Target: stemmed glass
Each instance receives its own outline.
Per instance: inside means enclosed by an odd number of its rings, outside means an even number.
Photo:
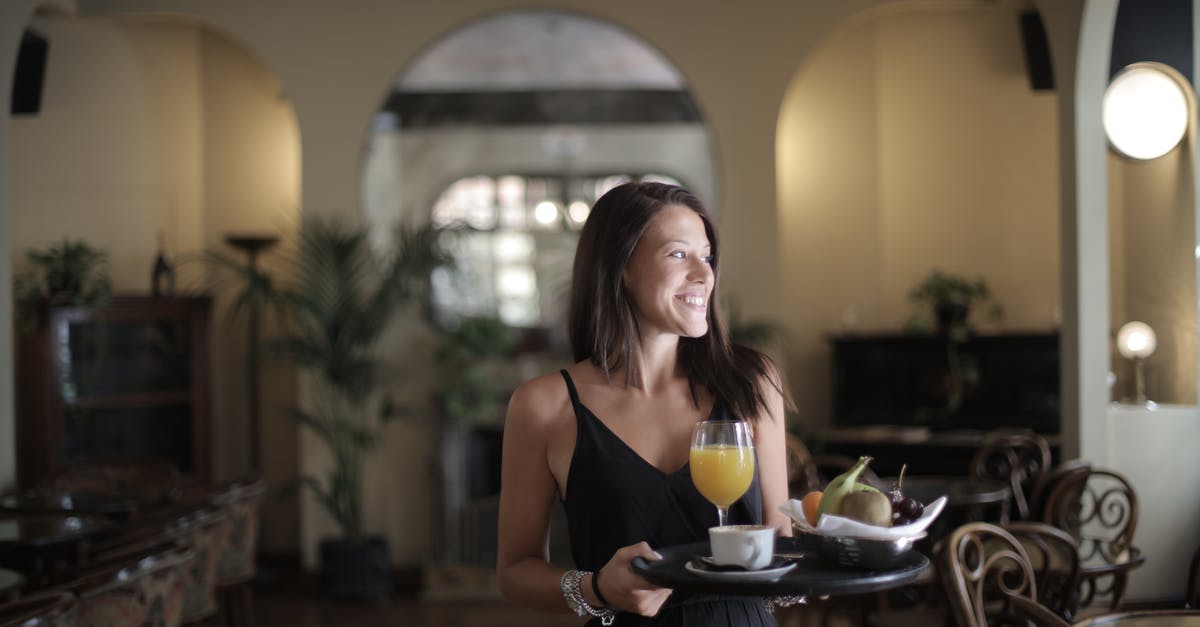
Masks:
[[[690,454],[690,473],[697,490],[718,509],[718,527],[728,523],[728,508],[745,494],[752,481],[755,468],[755,458],[753,444],[747,423],[743,420],[701,421],[694,428]]]

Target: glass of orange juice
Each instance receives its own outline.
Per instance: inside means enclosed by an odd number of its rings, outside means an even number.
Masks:
[[[753,445],[747,422],[738,420],[701,421],[694,428],[690,456],[690,471],[693,482],[700,494],[717,507],[719,527],[727,524],[728,508],[748,490],[753,478],[755,467],[755,458]]]

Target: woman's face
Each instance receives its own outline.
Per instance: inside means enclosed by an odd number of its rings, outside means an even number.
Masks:
[[[708,307],[714,281],[711,247],[701,217],[691,209],[682,205],[667,205],[652,219],[636,247],[623,275],[626,289],[632,300],[643,338],[647,338],[652,334],[664,333],[689,337],[701,337],[708,331]]]

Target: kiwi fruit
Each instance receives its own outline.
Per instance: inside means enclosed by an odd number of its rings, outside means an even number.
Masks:
[[[892,507],[889,499],[885,494],[875,491],[855,491],[844,496],[837,515],[871,525],[886,527],[890,527],[892,522]]]

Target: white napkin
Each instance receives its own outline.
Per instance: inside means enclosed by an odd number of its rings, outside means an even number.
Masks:
[[[780,505],[780,510],[789,516],[802,532],[833,536],[849,536],[862,538],[887,540],[921,536],[943,510],[947,502],[947,496],[942,496],[927,504],[921,516],[913,522],[903,525],[888,527],[870,525],[843,517],[827,514],[821,516],[815,528],[809,524],[803,512],[801,501],[792,499]]]

